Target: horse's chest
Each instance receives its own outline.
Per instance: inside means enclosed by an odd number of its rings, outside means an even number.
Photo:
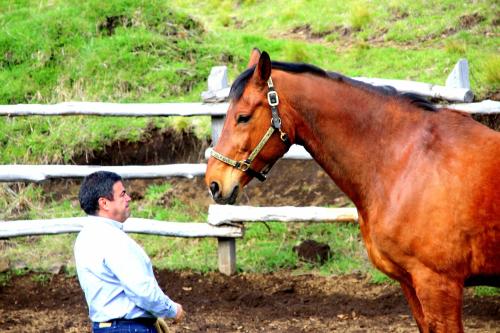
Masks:
[[[391,249],[393,245],[397,244],[397,240],[390,235],[388,235],[380,231],[380,227],[374,225],[370,225],[367,221],[363,221],[360,217],[360,227],[362,235],[368,255],[374,266],[386,274],[394,278],[401,277],[404,273],[404,269],[398,264],[399,260],[394,257],[394,253]]]

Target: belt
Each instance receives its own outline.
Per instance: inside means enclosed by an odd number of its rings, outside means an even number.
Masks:
[[[110,327],[114,324],[127,324],[136,323],[144,325],[151,326],[155,324],[157,320],[156,318],[150,317],[137,317],[139,318],[127,319],[121,318],[109,320],[110,321],[95,323],[98,324],[100,328],[106,327]]]

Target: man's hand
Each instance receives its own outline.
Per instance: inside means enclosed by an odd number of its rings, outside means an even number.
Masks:
[[[182,306],[180,304],[176,303],[177,310],[176,315],[174,318],[174,323],[177,323],[183,320],[185,316],[185,313]]]

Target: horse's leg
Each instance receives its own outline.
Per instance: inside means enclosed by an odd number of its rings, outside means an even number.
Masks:
[[[401,287],[410,307],[410,309],[421,333],[428,331],[428,329],[426,328],[424,316],[420,302],[417,296],[414,287],[404,282],[400,282]]]
[[[424,269],[412,275],[416,293],[421,305],[425,323],[424,332],[435,333],[463,333],[463,328],[461,315],[462,309],[463,284],[453,280],[441,274],[436,273],[428,269]]]

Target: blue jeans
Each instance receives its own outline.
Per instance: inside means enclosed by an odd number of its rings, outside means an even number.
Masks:
[[[139,322],[126,320],[114,320],[107,323],[98,323],[94,322],[92,325],[92,333],[157,333],[157,331],[153,324]],[[110,323],[111,325],[107,324]]]

